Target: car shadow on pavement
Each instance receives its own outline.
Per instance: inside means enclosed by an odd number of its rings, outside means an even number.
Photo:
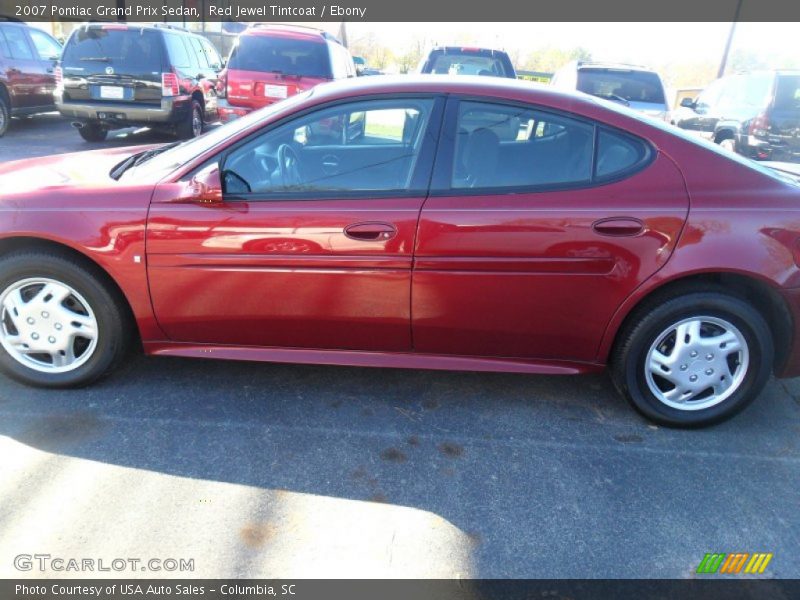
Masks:
[[[325,498],[358,501],[352,526],[368,506],[407,507],[440,517],[446,525],[418,521],[412,529],[457,531],[446,534],[467,550],[470,566],[450,571],[423,571],[440,577],[468,572],[486,577],[685,576],[697,552],[711,544],[740,544],[742,533],[734,523],[747,522],[761,547],[800,548],[791,500],[799,457],[800,405],[786,385],[773,381],[753,408],[728,423],[702,431],[670,430],[648,424],[619,399],[604,376],[562,377],[269,364],[136,357],[116,375],[86,389],[58,391],[36,390],[0,379],[0,435],[45,453],[195,480],[248,486],[270,494],[257,511],[275,512],[277,506],[303,506],[301,522],[308,524]],[[297,543],[298,516],[289,521],[231,514],[241,552],[267,552],[275,535],[282,545]],[[614,562],[621,548],[658,556],[656,567]],[[726,504],[727,525],[714,518],[699,519],[696,507]],[[765,514],[758,499],[765,489],[784,501]],[[384,524],[395,533],[400,523],[394,511]],[[413,576],[421,571],[388,571],[383,576]],[[779,521],[794,523],[794,537],[787,535]],[[420,552],[418,534],[406,558]]]

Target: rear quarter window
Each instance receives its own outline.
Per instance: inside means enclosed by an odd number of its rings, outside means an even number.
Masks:
[[[188,50],[181,35],[165,32],[164,37],[171,64],[180,68],[187,68],[192,66],[192,61]]]
[[[647,160],[649,153],[647,146],[639,140],[626,135],[600,129],[598,133],[594,180],[600,182],[626,175],[637,169],[641,164]]]
[[[798,76],[780,76],[777,82],[774,107],[779,110],[788,110],[800,112],[800,75]]]

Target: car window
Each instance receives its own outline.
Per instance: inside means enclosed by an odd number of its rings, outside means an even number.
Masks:
[[[188,38],[188,43],[195,57],[195,61],[200,69],[204,70],[209,68],[208,60],[207,60],[204,49],[200,42],[198,38]]]
[[[696,102],[696,108],[700,110],[708,110],[717,105],[720,97],[730,80],[728,79],[720,79],[712,83],[703,90],[698,96]]]
[[[778,78],[775,95],[774,108],[778,110],[800,111],[800,76],[781,75]]]
[[[4,32],[9,51],[9,56],[14,59],[23,60],[34,60],[35,57],[28,43],[23,30],[18,27],[6,27]]]
[[[339,192],[372,191],[397,192],[409,189],[417,157],[421,149],[434,101],[430,99],[384,100],[363,101],[321,110],[292,121],[262,135],[231,152],[224,161],[222,176],[226,195],[264,194],[286,192]]]
[[[0,58],[10,58],[10,53],[8,45],[5,38],[4,32],[4,28],[0,27]]]
[[[159,34],[152,30],[115,25],[101,25],[103,26],[82,27],[75,30],[67,43],[63,53],[62,63],[67,71],[74,70],[84,75],[103,73],[109,65],[118,73],[135,75],[140,73],[159,72],[162,68],[161,44],[158,38]]]
[[[494,56],[468,52],[460,53],[449,51],[445,53],[436,53],[432,58],[426,72],[437,74],[463,75],[509,76],[501,60]]]
[[[590,181],[591,177],[594,131],[593,125],[564,116],[523,107],[473,102],[462,102],[459,109],[451,186],[455,188],[494,188],[560,185]]]
[[[231,52],[228,65],[230,69],[265,72],[278,72],[291,75],[331,79],[332,75],[328,47],[324,40],[316,41],[259,35],[242,35]]]
[[[603,98],[614,100],[621,99],[627,102],[636,102],[665,104],[663,86],[658,75],[652,72],[621,69],[599,68],[582,68],[578,71],[577,84],[577,90]]]
[[[208,40],[200,38],[200,41],[204,48],[207,60],[209,65],[211,69],[217,70],[221,68],[222,64],[222,60],[219,54],[212,44]]]
[[[596,179],[611,178],[627,171],[645,159],[647,155],[647,148],[643,143],[628,136],[601,129],[598,134],[598,145],[595,172]]]
[[[166,32],[164,32],[164,37],[171,64],[179,68],[189,68],[192,64],[189,53],[183,42],[180,35]]]
[[[30,29],[29,33],[33,42],[40,59],[43,60],[50,60],[59,58],[61,54],[61,46],[52,38],[44,32],[34,29]]]

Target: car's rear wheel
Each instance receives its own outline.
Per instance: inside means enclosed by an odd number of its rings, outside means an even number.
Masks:
[[[197,137],[203,133],[203,110],[201,104],[197,101],[193,99],[190,111],[186,118],[177,125],[176,130],[176,134],[179,139],[191,139]]]
[[[91,123],[91,122],[84,125],[77,130],[84,140],[90,142],[103,142],[107,137],[108,133],[108,129],[104,127],[99,123]]]
[[[774,350],[770,329],[762,315],[745,300],[720,291],[684,293],[642,308],[622,333],[612,358],[611,373],[615,385],[637,410],[654,421],[671,426],[694,427],[709,425],[731,417],[750,403],[761,391],[768,380],[773,362]]]
[[[731,138],[725,138],[719,142],[720,147],[735,154],[736,151],[735,140]]]
[[[0,367],[5,373],[22,382],[43,387],[66,387],[84,385],[104,375],[122,359],[129,344],[130,330],[126,312],[116,294],[94,273],[79,262],[61,254],[39,253],[21,253],[0,257]]]
[[[0,138],[7,132],[10,122],[10,108],[8,102],[2,93],[0,93]]]

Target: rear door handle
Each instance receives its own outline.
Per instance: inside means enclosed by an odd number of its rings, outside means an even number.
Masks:
[[[391,239],[397,234],[397,230],[395,226],[388,223],[374,222],[363,222],[349,225],[344,228],[344,234],[351,239],[361,241],[385,241]]]
[[[602,219],[594,222],[592,227],[595,232],[602,235],[611,236],[634,236],[639,234],[644,231],[645,227],[643,222],[638,219],[630,217],[617,217],[613,218]]]

